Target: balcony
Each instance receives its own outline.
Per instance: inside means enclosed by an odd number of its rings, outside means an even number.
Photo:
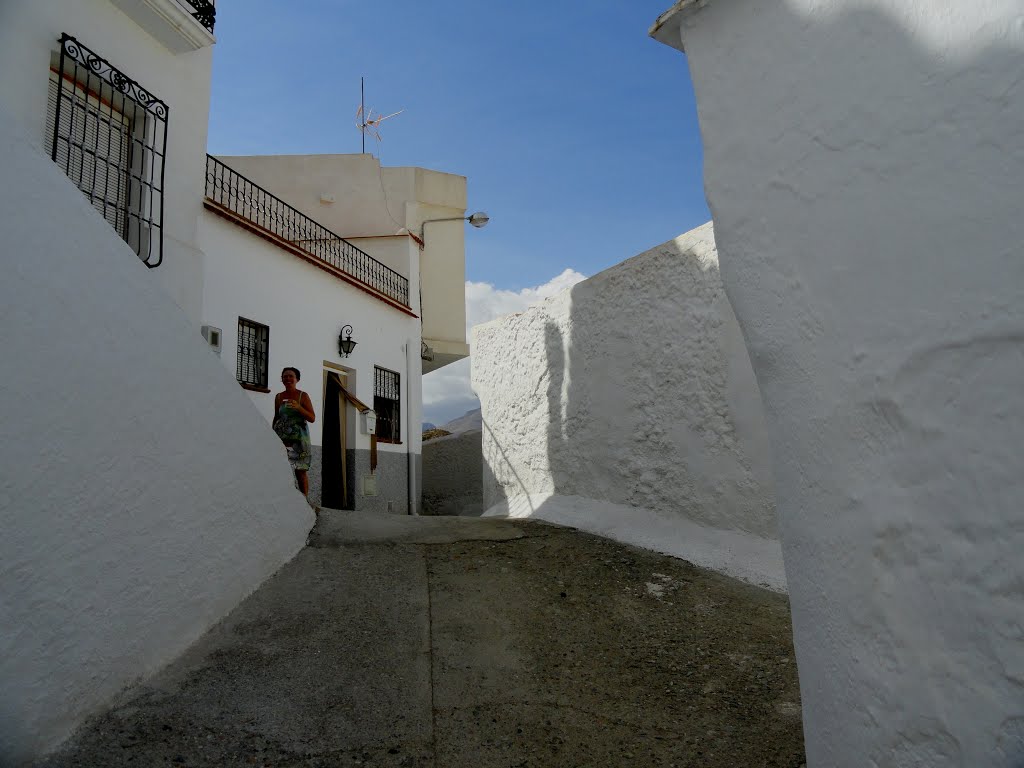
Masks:
[[[183,0],[192,9],[191,16],[212,34],[214,31],[216,16],[216,9],[214,3],[209,0]]]
[[[338,235],[294,208],[214,157],[207,155],[205,198],[205,207],[325,270],[345,281],[411,315],[409,299],[409,279],[381,263]]]

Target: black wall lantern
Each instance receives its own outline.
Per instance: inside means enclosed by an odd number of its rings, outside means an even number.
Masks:
[[[352,325],[345,325],[341,330],[338,340],[339,354],[346,358],[350,355],[357,343],[350,337],[353,329]]]

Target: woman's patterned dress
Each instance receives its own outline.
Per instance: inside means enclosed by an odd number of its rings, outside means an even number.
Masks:
[[[296,409],[291,408],[286,404],[290,401],[282,399],[272,424],[274,430],[286,448],[289,462],[293,470],[309,471],[311,456],[311,445],[307,422]],[[298,398],[301,403],[302,392],[298,392]]]

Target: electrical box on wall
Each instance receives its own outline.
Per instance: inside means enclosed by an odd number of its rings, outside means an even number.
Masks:
[[[375,474],[363,475],[363,484],[362,495],[365,496],[374,497],[378,495],[377,480]]]
[[[371,435],[375,434],[376,426],[376,413],[372,410],[367,410],[362,413],[362,430],[364,434]]]
[[[220,355],[222,342],[222,333],[221,329],[208,325],[202,325],[201,330],[202,335],[210,347],[216,354]]]

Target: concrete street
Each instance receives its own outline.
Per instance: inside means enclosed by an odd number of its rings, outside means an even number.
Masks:
[[[437,768],[648,766],[747,768],[762,766],[797,768],[804,763],[798,689],[786,597],[697,568],[685,562],[545,523],[475,518],[391,517],[324,511],[308,547],[183,656],[155,678],[127,692],[112,710],[85,727],[64,749],[37,766],[282,766],[411,766]]]

